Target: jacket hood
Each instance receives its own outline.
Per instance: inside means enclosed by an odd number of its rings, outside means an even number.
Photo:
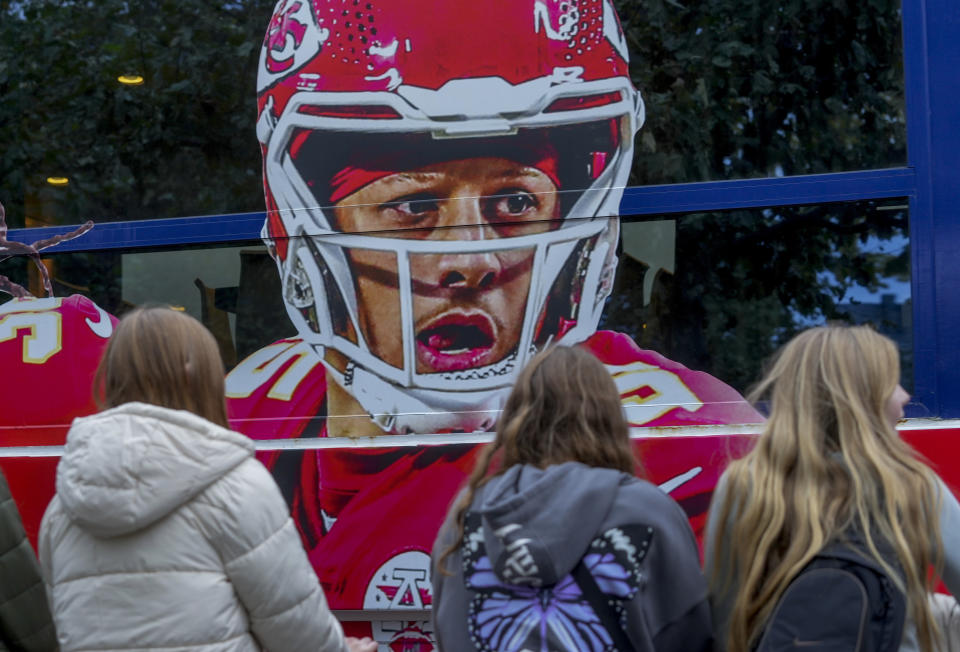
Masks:
[[[517,465],[489,481],[480,491],[473,504],[480,514],[485,547],[495,573],[502,582],[517,584],[552,585],[573,570],[608,515],[621,485],[630,481],[631,477],[616,470],[590,467],[574,461],[541,469],[527,465]]]
[[[127,534],[147,527],[194,497],[253,454],[254,445],[247,437],[219,426],[188,412],[139,403],[128,403],[92,416],[75,419],[69,431],[64,454],[57,468],[56,492],[66,511],[77,525],[99,537],[111,537]]]

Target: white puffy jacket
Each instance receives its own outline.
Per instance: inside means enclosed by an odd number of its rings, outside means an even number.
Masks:
[[[126,650],[143,649],[223,651],[346,651],[342,628],[330,612],[280,492],[268,471],[254,458],[251,440],[190,413],[139,403],[130,403],[73,422],[57,472],[57,493],[43,517],[40,534],[40,557],[62,650]]]

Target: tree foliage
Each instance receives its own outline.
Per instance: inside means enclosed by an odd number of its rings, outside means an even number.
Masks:
[[[255,71],[261,35],[272,7],[253,1],[221,3],[192,0],[74,1],[30,0],[0,4],[0,146],[0,189],[7,207],[11,226],[23,226],[26,214],[39,223],[70,223],[91,219],[105,221],[262,210],[259,153],[255,137]],[[119,75],[133,73],[144,76],[143,85],[127,87],[116,82]],[[62,189],[48,185],[47,176],[66,175],[71,183]]]
[[[887,167],[906,163],[900,8],[895,0],[850,1],[846,0],[701,0],[684,6],[672,0],[622,0],[617,3],[631,54],[631,75],[645,96],[649,120],[640,139],[632,183],[651,184],[762,176],[804,174]]]
[[[883,168],[907,163],[899,2],[892,0],[757,0],[747,3],[724,0],[704,0],[684,5],[671,0],[623,0],[617,3],[632,55],[631,74],[646,99],[648,120],[639,137],[631,182],[638,185]],[[906,242],[907,213],[871,202],[688,215],[677,219],[676,274],[660,275],[651,304],[645,306],[627,262],[607,312],[606,326],[633,331],[644,345],[745,388],[758,375],[760,362],[801,326],[825,320],[849,318],[842,302],[851,286],[881,292],[885,278],[909,279],[909,247],[881,254],[875,245],[881,241]]]

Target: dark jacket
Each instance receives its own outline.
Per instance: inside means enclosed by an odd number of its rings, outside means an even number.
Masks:
[[[0,650],[57,650],[56,634],[36,556],[27,538],[15,503],[12,498],[5,478],[0,472]]]
[[[695,539],[682,509],[655,485],[611,469],[591,468],[575,462],[541,468],[517,465],[478,489],[467,517],[463,544],[445,563],[449,575],[433,570],[433,618],[438,645],[443,651],[548,649],[553,650],[608,650],[617,647],[602,621],[623,623],[622,630],[634,650],[646,652],[699,652],[712,647],[712,628],[705,581],[701,572]],[[434,546],[434,561],[454,541],[455,529],[449,516]],[[597,591],[583,577],[583,567],[594,579]]]

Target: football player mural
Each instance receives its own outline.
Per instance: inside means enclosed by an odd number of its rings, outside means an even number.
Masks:
[[[308,550],[334,609],[360,609],[423,610],[430,605],[430,548],[442,517],[473,462],[475,446],[443,443],[457,434],[491,430],[514,377],[533,354],[551,344],[584,346],[608,366],[619,387],[630,423],[637,426],[750,423],[760,419],[735,391],[716,379],[640,349],[627,335],[596,330],[617,266],[620,198],[630,170],[634,136],[644,121],[644,102],[628,76],[627,46],[610,0],[497,0],[484,3],[404,0],[280,0],[268,25],[259,60],[257,136],[262,146],[267,220],[262,234],[280,271],[282,298],[299,335],[259,350],[230,373],[227,386],[234,425],[256,438],[300,440],[265,458],[286,493]],[[698,527],[730,441],[706,437],[647,439],[637,444],[652,477],[680,500]],[[415,618],[358,624],[355,634],[372,634],[387,649],[430,649],[430,623]],[[383,437],[378,448],[327,447],[318,438]],[[401,436],[405,446],[390,445],[390,436]]]

